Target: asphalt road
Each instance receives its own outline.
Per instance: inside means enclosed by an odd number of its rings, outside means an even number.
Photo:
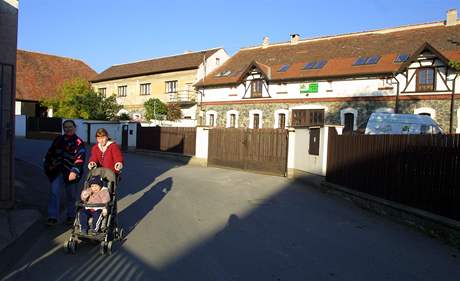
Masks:
[[[309,186],[283,178],[215,168],[202,168],[137,154],[128,153],[119,195],[120,222],[128,233],[126,240],[118,244],[114,254],[108,257],[98,256],[98,245],[83,244],[78,247],[76,255],[65,255],[62,245],[68,236],[67,229],[62,225],[43,231],[4,280],[176,280],[222,281],[227,280],[267,281],[272,280],[364,280],[459,280],[460,270],[459,251],[412,229],[361,209],[342,199],[323,193]],[[40,165],[40,161],[50,142],[17,139],[17,158]]]

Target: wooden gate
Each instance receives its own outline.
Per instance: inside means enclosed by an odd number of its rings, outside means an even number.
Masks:
[[[213,166],[222,166],[254,171],[271,174],[286,176],[287,172],[288,136],[288,131],[283,129],[252,129],[214,128],[209,131],[208,156],[208,165]]]

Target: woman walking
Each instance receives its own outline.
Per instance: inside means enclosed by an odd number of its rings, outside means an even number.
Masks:
[[[119,147],[115,142],[110,139],[107,131],[103,128],[99,128],[96,132],[96,137],[97,143],[92,148],[88,166],[90,170],[97,167],[104,167],[110,169],[118,176],[123,167],[124,162],[122,153]]]
[[[62,123],[64,134],[58,137],[54,140],[45,157],[44,162],[44,167],[45,173],[48,177],[51,183],[51,190],[48,205],[48,219],[47,224],[51,226],[56,224],[59,218],[60,198],[60,190],[65,187],[67,203],[67,215],[66,224],[72,224],[75,218],[76,207],[75,206],[78,191],[77,184],[82,176],[86,154],[86,149],[83,140],[76,135],[76,123],[72,120],[67,120]]]

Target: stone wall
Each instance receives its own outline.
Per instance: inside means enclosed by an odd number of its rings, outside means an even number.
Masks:
[[[271,103],[249,104],[238,104],[216,105],[203,106],[203,111],[215,110],[218,114],[216,122],[217,126],[221,127],[225,127],[226,123],[226,112],[230,110],[236,110],[239,112],[238,127],[248,127],[249,123],[249,111],[257,109],[263,111],[263,128],[274,128],[274,111],[280,109],[288,109],[293,107],[307,104],[323,106],[327,107],[325,119],[327,125],[341,125],[340,114],[340,110],[348,108],[352,108],[358,110],[357,128],[365,128],[368,119],[371,113],[375,112],[378,108],[389,108],[394,109],[395,105],[395,101],[354,101],[352,102],[331,102],[309,103]],[[444,131],[448,132],[450,119],[450,100],[404,100],[400,102],[399,113],[413,114],[415,109],[423,107],[433,108],[436,112],[436,120]],[[457,126],[457,105],[454,112],[454,130]]]

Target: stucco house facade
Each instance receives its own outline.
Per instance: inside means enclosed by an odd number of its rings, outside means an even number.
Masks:
[[[212,49],[194,52],[189,52],[178,55],[157,58],[136,62],[111,66],[102,72],[91,81],[93,87],[96,91],[105,95],[117,95],[117,102],[123,106],[123,111],[129,114],[133,119],[143,120],[145,115],[144,103],[151,98],[157,98],[166,103],[176,103],[180,105],[183,119],[195,119],[200,96],[198,96],[193,84],[200,80],[207,73],[212,71],[226,61],[230,57],[222,47]]]
[[[438,22],[301,40],[299,35],[293,33],[289,42],[270,44],[269,39],[265,38],[260,46],[243,48],[220,67],[206,76],[205,81],[199,81],[195,86],[203,93],[202,115],[206,116],[206,125],[211,126],[261,128],[277,128],[290,126],[293,109],[317,109],[324,110],[324,117],[327,124],[344,125],[344,131],[355,131],[363,128],[372,112],[378,111],[423,114],[429,115],[437,121],[446,132],[460,130],[459,123],[460,104],[457,99],[460,91],[460,74],[449,66],[449,61],[460,61],[460,24],[456,10],[449,10],[446,20]]]

